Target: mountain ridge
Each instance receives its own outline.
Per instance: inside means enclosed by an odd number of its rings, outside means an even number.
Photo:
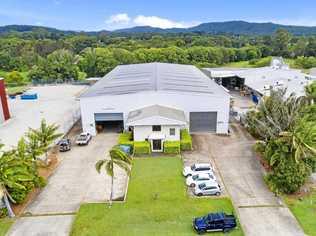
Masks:
[[[259,23],[243,21],[226,21],[222,22],[216,22],[202,23],[196,26],[188,28],[175,28],[163,29],[158,27],[144,26],[135,26],[135,27],[119,29],[111,31],[106,30],[94,31],[84,31],[66,30],[62,30],[55,28],[51,27],[28,25],[12,25],[0,26],[0,34],[6,34],[14,32],[23,33],[29,32],[44,31],[51,33],[68,35],[83,34],[91,35],[108,34],[140,34],[144,33],[159,34],[163,34],[170,33],[168,34],[189,33],[218,34],[247,35],[270,35],[274,34],[276,30],[280,29],[284,29],[295,35],[316,35],[316,26],[305,26],[285,25],[268,22]]]

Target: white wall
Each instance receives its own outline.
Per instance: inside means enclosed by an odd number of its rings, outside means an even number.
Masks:
[[[94,113],[105,113],[124,112],[124,123],[125,123],[129,112],[133,110],[156,104],[169,107],[177,108],[184,111],[186,116],[187,121],[189,124],[189,112],[202,112],[213,111],[217,112],[217,133],[228,133],[229,112],[230,96],[223,94],[222,96],[218,96],[210,94],[201,94],[181,93],[179,92],[175,93],[160,91],[157,92],[153,91],[146,91],[144,92],[131,94],[103,96],[82,98],[80,99],[82,119],[82,124],[83,130],[94,135],[96,134],[95,128]]]
[[[137,141],[143,141],[149,137],[152,133],[158,134],[162,134],[166,136],[165,140],[172,141],[179,141],[180,139],[180,126],[172,125],[174,126],[168,125],[162,125],[161,127],[161,131],[152,131],[152,126],[148,126],[150,125],[146,126],[135,126],[134,129],[134,140]],[[170,136],[170,132],[169,129],[171,128],[175,128],[175,132],[176,131],[174,136]]]

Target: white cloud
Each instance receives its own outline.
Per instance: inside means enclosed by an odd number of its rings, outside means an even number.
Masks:
[[[131,20],[129,16],[127,15],[129,14],[124,13],[120,13],[115,15],[110,16],[108,20],[106,20],[106,23],[110,25],[116,25],[129,24]]]
[[[132,18],[126,13],[121,13],[110,16],[106,21],[107,27],[111,29],[116,29],[124,27],[143,26],[147,26],[163,28],[163,29],[176,27],[177,28],[186,28],[197,25],[201,22],[186,22],[174,21],[166,18],[162,18],[158,16],[151,16],[137,15],[136,17]]]
[[[135,17],[133,21],[135,25],[142,26],[147,26],[163,28],[163,29],[170,28],[187,28],[192,26],[198,24],[197,22],[177,22],[169,19],[163,18],[156,16],[151,16],[137,15],[139,16]]]

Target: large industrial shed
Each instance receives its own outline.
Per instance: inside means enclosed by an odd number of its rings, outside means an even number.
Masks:
[[[223,87],[220,86],[210,79],[196,67],[191,65],[185,65],[161,63],[148,63],[144,64],[119,65],[80,96],[80,101],[82,120],[82,126],[84,131],[96,135],[98,127],[102,126],[106,130],[111,128],[116,125],[125,129],[129,128],[126,121],[130,112],[139,109],[155,105],[164,106],[184,111],[187,125],[191,132],[214,132],[224,134],[228,132],[229,113],[230,103],[230,96]]]

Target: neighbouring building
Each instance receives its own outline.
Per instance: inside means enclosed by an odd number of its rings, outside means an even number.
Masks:
[[[2,78],[0,78],[0,123],[2,123],[10,118],[10,114],[7,99],[7,95],[6,95],[4,79]]]
[[[192,132],[213,132],[223,134],[228,134],[230,103],[230,95],[224,88],[210,79],[195,66],[163,63],[146,63],[140,64],[122,65],[118,66],[84,92],[80,97],[81,114],[83,131],[96,135],[97,131],[111,129],[114,127],[127,129],[132,126],[137,129],[144,129],[139,135],[149,135],[146,130],[150,130],[154,129],[153,125],[160,125],[162,130],[164,126],[168,126],[167,120],[174,122],[175,128],[178,133],[178,126],[186,126]],[[173,119],[169,117],[172,113],[177,114],[184,114]],[[151,122],[146,128],[141,126],[144,121]],[[143,114],[147,114],[145,119],[134,120],[135,119],[142,118]],[[174,131],[169,128],[169,133]],[[143,113],[136,116],[135,113]],[[136,117],[133,119],[133,113]]]
[[[211,78],[219,84],[230,90],[241,91],[248,93],[254,93],[257,97],[265,96],[269,96],[271,89],[287,88],[287,96],[294,92],[297,96],[301,96],[305,94],[304,90],[305,86],[312,82],[316,77],[304,73],[300,70],[296,69],[290,69],[288,65],[285,64],[282,58],[273,58],[270,66],[258,68],[204,68],[203,71]]]

